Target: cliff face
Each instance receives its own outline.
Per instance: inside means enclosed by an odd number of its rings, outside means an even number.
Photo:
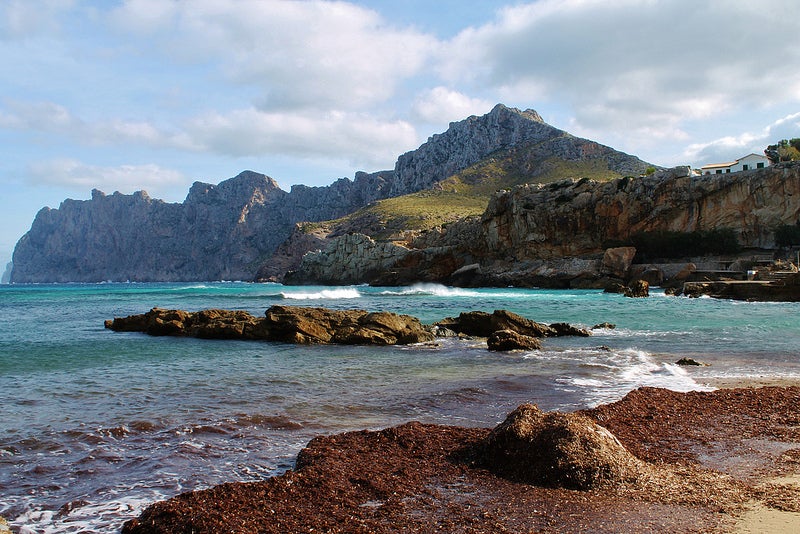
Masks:
[[[645,177],[613,180],[605,183],[569,180],[546,185],[526,185],[493,196],[482,219],[487,254],[520,260],[545,259],[599,252],[606,241],[625,240],[637,233],[663,230],[685,232],[730,228],[735,232],[742,247],[774,247],[774,228],[781,224],[795,224],[800,214],[800,165],[786,165],[722,175],[691,176],[687,167],[680,167]]]
[[[11,280],[18,283],[34,282],[160,281],[231,280],[251,279],[264,258],[286,239],[297,221],[335,218],[350,212],[381,191],[382,174],[359,174],[355,181],[341,180],[328,187],[295,187],[288,193],[280,189],[275,181],[262,174],[246,171],[236,177],[215,185],[197,182],[191,188],[184,203],[174,204],[152,199],[143,191],[128,195],[119,194],[107,195],[95,189],[89,201],[65,200],[58,209],[43,208],[37,215],[30,230],[16,245]]]

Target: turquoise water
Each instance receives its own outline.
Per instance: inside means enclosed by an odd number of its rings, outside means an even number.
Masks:
[[[491,427],[521,402],[536,402],[544,409],[573,410],[619,399],[629,390],[646,384],[679,390],[708,389],[710,380],[720,377],[800,377],[800,303],[752,303],[667,297],[657,293],[647,299],[628,299],[595,291],[562,291],[513,289],[458,289],[426,284],[405,288],[345,287],[286,287],[272,284],[208,283],[204,284],[132,284],[0,286],[0,512],[20,532],[113,532],[152,501],[226,481],[263,479],[291,468],[296,452],[316,434],[366,428],[380,428],[410,420]],[[295,346],[269,343],[149,337],[138,333],[116,333],[103,329],[103,320],[147,311],[153,306],[194,310],[206,308],[244,309],[258,315],[277,303],[348,309],[384,310],[415,315],[427,324],[464,311],[507,309],[541,322],[568,322],[586,327],[606,321],[617,325],[614,330],[595,330],[593,337],[547,339],[541,352],[501,354],[488,352],[480,341],[445,340],[435,345],[396,347]],[[684,355],[711,364],[705,368],[682,368],[673,364]]]

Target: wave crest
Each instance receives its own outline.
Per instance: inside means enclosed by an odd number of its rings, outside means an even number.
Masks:
[[[340,288],[338,289],[326,289],[316,292],[306,292],[302,293],[286,292],[281,292],[279,296],[283,299],[296,300],[312,300],[335,299],[351,299],[360,298],[362,295],[356,288]]]
[[[379,294],[386,296],[406,296],[429,295],[445,297],[474,296],[479,294],[475,291],[455,288],[433,283],[418,283],[411,286],[396,291],[386,290]]]

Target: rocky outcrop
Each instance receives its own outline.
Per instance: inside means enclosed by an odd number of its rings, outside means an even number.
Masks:
[[[520,334],[512,330],[499,330],[491,334],[487,340],[487,346],[490,351],[503,351],[503,352],[520,350],[525,351],[537,350],[541,349],[541,343],[537,338]]]
[[[493,197],[482,219],[487,248],[494,255],[506,255],[512,250],[518,260],[576,256],[602,251],[608,241],[624,241],[638,233],[662,231],[692,232],[728,228],[733,230],[740,244],[745,247],[766,248],[774,246],[774,227],[783,224],[792,224],[800,218],[800,165],[793,164],[728,174],[696,176],[691,174],[688,167],[681,167],[638,178],[623,178],[600,183],[589,180],[570,180],[544,185],[525,185]]]
[[[666,232],[706,232],[721,228],[731,229],[742,248],[768,248],[774,246],[774,228],[800,220],[800,164],[782,164],[777,166],[722,175],[693,176],[687,167],[679,167],[636,178],[623,178],[602,182],[572,179],[546,184],[523,185],[493,196],[480,222],[471,221],[445,233],[440,230],[426,232],[403,245],[402,254],[382,256],[378,265],[369,255],[346,257],[349,271],[381,273],[375,278],[365,278],[362,282],[384,281],[388,272],[393,283],[432,281],[461,286],[501,286],[569,288],[604,288],[636,279],[660,286],[667,279],[684,280],[698,268],[692,264],[631,266],[635,249],[631,247],[606,247],[609,242],[627,242],[636,234]],[[325,258],[330,252],[307,254],[298,270],[305,282],[336,279],[324,274],[342,271],[342,263]]]
[[[624,297],[635,298],[643,298],[649,296],[649,285],[647,281],[639,279],[633,281],[625,288],[624,293]]]
[[[464,335],[482,337],[488,337],[499,331],[510,331],[533,338],[554,337],[567,335],[572,336],[587,336],[592,335],[586,330],[577,328],[565,323],[557,323],[548,325],[536,322],[507,310],[496,310],[491,313],[478,311],[464,312],[454,318],[446,318],[434,324]]]
[[[613,434],[584,415],[576,413],[543,412],[536,405],[524,404],[515,410],[487,436],[481,446],[482,462],[492,471],[517,481],[538,485],[583,490],[588,490],[603,486],[619,486],[638,482],[651,471],[648,465],[630,453]]]
[[[2,275],[2,277],[0,277],[0,284],[6,284],[10,283],[11,279],[11,272],[13,267],[13,263],[9,262],[6,266],[4,271]]]
[[[367,235],[361,234],[350,234],[328,241],[323,250],[304,256],[300,267],[297,272],[288,274],[283,280],[287,283],[300,284],[304,283],[339,284],[355,284],[367,280],[374,280],[391,272],[411,251],[408,247],[388,241],[377,242]]]
[[[384,345],[409,344],[432,341],[434,336],[414,317],[386,312],[369,313],[361,310],[332,310],[321,308],[282,306],[271,306],[265,313],[265,317],[257,318],[245,311],[207,310],[192,312],[154,308],[146,313],[105,321],[105,327],[114,331],[141,332],[156,336],[187,336],[214,339],[231,339],[262,340],[301,344],[318,344]]]

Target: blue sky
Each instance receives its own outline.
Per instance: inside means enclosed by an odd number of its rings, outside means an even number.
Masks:
[[[488,112],[497,103],[537,110],[550,124],[665,166],[729,161],[783,138],[800,137],[800,46],[796,43],[800,4],[795,0],[601,0],[480,1],[458,0],[369,0],[345,2],[257,0],[133,0],[129,1],[5,0],[0,4],[0,139],[0,262],[9,262],[14,245],[42,206],[57,207],[64,198],[88,199],[94,187],[109,193],[146,190],[152,197],[181,202],[194,180],[216,183],[248,169],[271,175],[287,190],[292,184],[326,185],[356,172],[392,168],[397,156],[447,128],[449,122]]]

